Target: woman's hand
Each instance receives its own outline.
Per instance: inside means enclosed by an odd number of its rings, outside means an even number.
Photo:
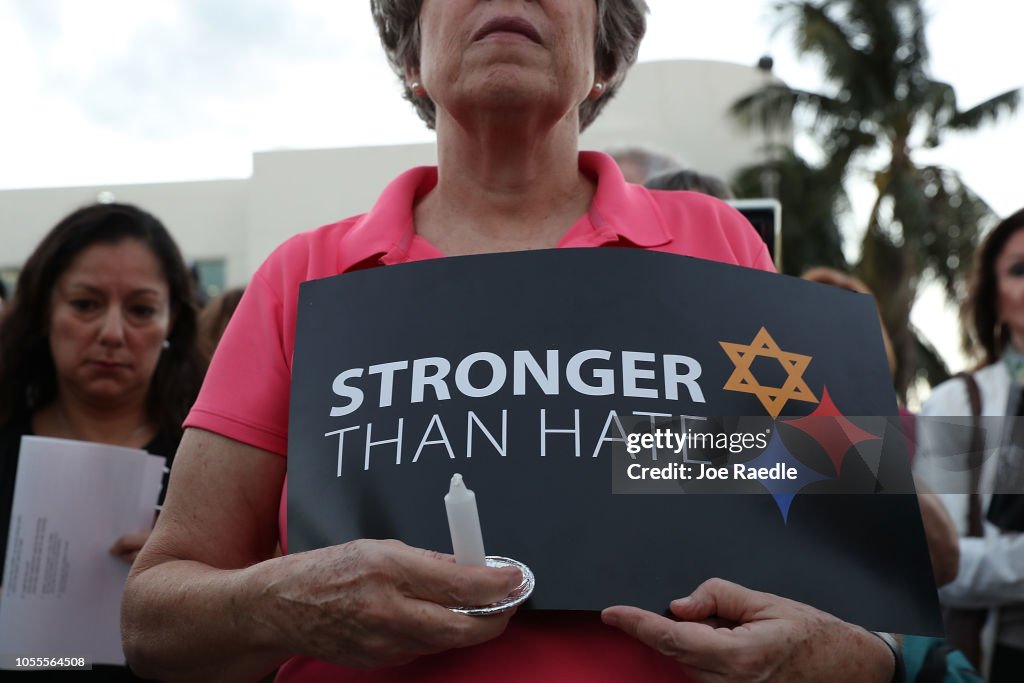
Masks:
[[[712,579],[699,586],[690,596],[672,602],[670,608],[677,621],[638,608],[619,606],[607,608],[601,615],[605,623],[617,627],[665,655],[678,660],[693,679],[702,683],[780,681],[795,682],[886,683],[892,679],[894,660],[888,646],[873,634],[806,605],[770,594],[753,591],[722,579]]]
[[[127,661],[140,676],[163,681],[251,681],[261,679],[292,656],[303,655],[347,666],[380,667],[409,661],[421,655],[480,643],[500,635],[512,614],[485,618],[452,613],[445,605],[482,605],[506,597],[521,581],[518,570],[460,566],[449,556],[415,549],[394,541],[363,540],[276,558],[280,498],[286,472],[286,458],[207,432],[188,428],[174,462],[167,497],[152,533],[128,577],[122,603],[122,634]]]
[[[109,550],[110,554],[115,556],[130,565],[134,562],[144,544],[151,534],[151,530],[147,530],[139,532],[124,534],[116,540]]]
[[[510,568],[498,569],[455,565],[453,557],[411,547],[397,541],[358,540],[350,543],[279,558],[252,569],[269,573],[254,584],[266,586],[256,618],[275,634],[273,639],[292,652],[357,668],[373,668],[407,663],[419,656],[482,643],[502,634],[514,610],[488,617],[473,617],[451,612],[446,605],[474,606],[496,602],[509,594],[521,581],[520,571]]]

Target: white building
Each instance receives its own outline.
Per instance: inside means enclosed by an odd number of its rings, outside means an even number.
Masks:
[[[188,260],[198,262],[209,291],[246,282],[254,270],[275,246],[292,234],[366,211],[389,180],[411,166],[436,162],[434,144],[377,147],[261,152],[254,155],[252,176],[248,179],[0,191],[0,272],[11,286],[20,266],[44,234],[65,214],[109,192],[117,201],[135,203],[158,216],[173,233]],[[743,166],[762,160],[764,142],[760,133],[741,130],[727,113],[731,102],[763,85],[768,75],[754,67],[720,62],[682,60],[636,64],[621,91],[582,138],[583,149],[601,149],[637,145],[672,155],[689,168],[727,178]]]

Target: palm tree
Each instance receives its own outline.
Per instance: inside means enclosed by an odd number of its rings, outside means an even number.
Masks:
[[[908,317],[921,285],[930,281],[939,282],[954,301],[962,295],[964,273],[981,232],[993,218],[991,209],[950,168],[915,163],[914,151],[938,147],[949,133],[974,130],[1016,110],[1020,92],[1008,91],[967,110],[960,110],[953,87],[929,77],[929,52],[925,36],[926,21],[921,0],[783,0],[775,4],[782,25],[791,26],[801,55],[815,57],[821,62],[830,92],[809,92],[773,82],[736,102],[732,110],[742,122],[767,128],[792,125],[794,114],[810,116],[809,130],[828,161],[806,180],[800,196],[818,192],[827,198],[836,196],[838,184],[846,182],[855,170],[867,169],[877,194],[861,242],[860,254],[853,270],[874,290],[897,355],[896,389],[904,400],[928,345],[920,343],[910,325]]]

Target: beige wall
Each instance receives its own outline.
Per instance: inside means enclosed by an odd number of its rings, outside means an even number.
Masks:
[[[227,285],[243,284],[272,249],[290,235],[368,210],[386,183],[409,166],[435,163],[436,152],[433,144],[255,153],[251,178],[242,180],[0,191],[0,269],[21,264],[45,232],[63,216],[80,205],[94,201],[100,192],[111,191],[117,200],[139,204],[161,218],[176,237],[187,259],[222,258],[227,262]],[[694,169],[728,178],[740,166],[760,160],[762,138],[738,129],[726,114],[730,102],[763,84],[765,76],[753,67],[717,62],[673,61],[637,64],[623,88],[581,140],[582,148],[597,149],[637,144],[670,154]]]
[[[247,210],[248,238],[244,268],[251,273],[275,247],[293,234],[368,211],[383,188],[396,176],[412,166],[437,163],[434,144],[260,153],[255,154],[253,175],[249,183]]]
[[[231,180],[137,185],[122,185],[0,191],[0,268],[15,266],[23,262],[46,232],[64,216],[77,208],[96,201],[101,192],[111,192],[116,201],[138,204],[160,218],[176,238],[188,259],[223,258],[227,261],[229,279],[245,279],[242,247],[246,239],[247,180]]]
[[[766,75],[754,67],[722,62],[676,60],[640,64],[635,66],[618,94],[591,127],[582,136],[581,147],[593,149],[605,149],[626,145],[639,145],[671,154],[688,168],[728,179],[741,167],[763,160],[764,139],[761,133],[743,130],[730,117],[728,110],[734,101],[764,85]]]

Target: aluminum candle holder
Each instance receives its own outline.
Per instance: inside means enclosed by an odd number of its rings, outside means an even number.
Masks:
[[[498,556],[486,556],[486,566],[494,568],[515,567],[521,571],[522,581],[507,597],[500,601],[488,605],[473,607],[452,606],[448,608],[453,612],[475,616],[482,616],[498,614],[521,604],[527,600],[535,588],[535,576],[528,566],[514,559]]]

